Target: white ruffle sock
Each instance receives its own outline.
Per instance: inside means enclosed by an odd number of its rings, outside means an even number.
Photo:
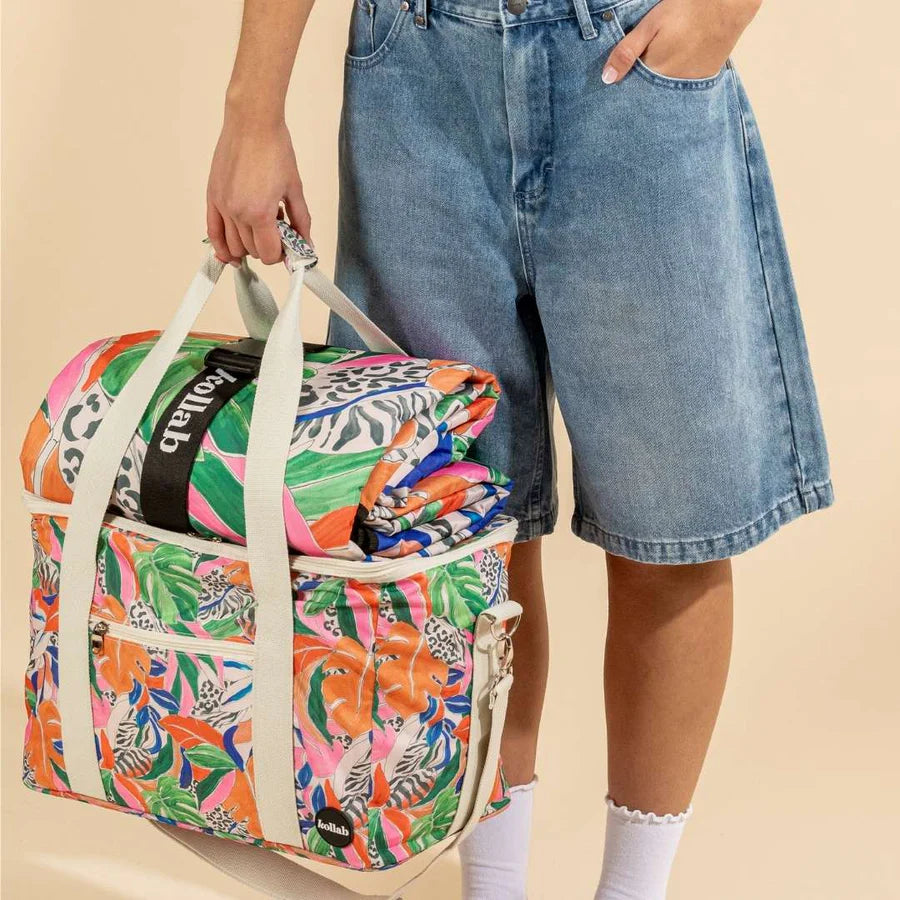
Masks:
[[[461,861],[463,896],[464,900],[525,900],[526,893],[529,848],[535,780],[527,784],[511,787],[509,806],[500,813],[479,823],[468,837],[460,844],[459,851]]]
[[[608,809],[602,875],[594,900],[665,900],[667,885],[674,858],[685,823],[692,811],[691,807],[677,815],[668,814],[660,816],[618,806],[607,797]]]

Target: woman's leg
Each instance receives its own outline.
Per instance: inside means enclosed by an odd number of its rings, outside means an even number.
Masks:
[[[661,815],[685,811],[693,795],[719,709],[728,670],[732,636],[732,582],[730,560],[683,566],[648,565],[608,554],[609,619],[604,670],[608,743],[609,794],[615,803]]]
[[[610,802],[603,873],[596,897],[602,900],[656,900],[664,897],[673,858],[716,720],[727,676],[732,638],[732,571],[729,560],[682,566],[648,565],[608,554],[609,616],[604,670],[608,741],[608,778]]]
[[[515,659],[514,663],[515,679],[511,693],[501,749],[504,771],[511,786],[509,806],[504,812],[481,823],[460,846],[463,881],[463,897],[467,900],[522,900],[526,895],[526,889],[536,749],[548,669],[548,633],[541,565],[541,539],[514,545],[509,570],[509,596],[523,605],[524,613],[514,639]]]
[[[511,691],[501,750],[504,771],[511,786],[528,784],[535,778],[535,761],[539,727],[546,687],[549,657],[549,640],[541,562],[541,538],[514,545],[509,568],[509,597],[521,604],[524,612],[514,638],[514,683]]]

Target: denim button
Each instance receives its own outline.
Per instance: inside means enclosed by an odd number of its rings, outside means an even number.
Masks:
[[[507,8],[510,14],[519,15],[524,12],[527,6],[528,0],[507,0]]]
[[[612,11],[607,10],[602,13],[602,19],[605,21],[611,21],[614,15]]]

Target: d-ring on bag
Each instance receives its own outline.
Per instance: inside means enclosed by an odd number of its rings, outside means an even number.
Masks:
[[[178,361],[194,359],[198,340],[228,347],[229,341],[189,333],[224,267],[211,252],[165,332],[94,344],[60,373],[33,423],[22,455],[35,551],[31,614],[31,652],[26,678],[25,783],[33,789],[142,815],[200,856],[270,896],[324,900],[358,895],[271,849],[366,872],[363,889],[387,896],[376,871],[407,863],[419,874],[477,824],[509,802],[499,765],[499,747],[511,680],[511,629],[522,609],[506,597],[506,565],[516,522],[501,515],[503,479],[472,463],[459,456],[492,414],[491,379],[481,372],[471,383],[489,386],[467,394],[459,364],[410,359],[320,273],[308,245],[281,225],[291,277],[288,299],[279,313],[270,293],[245,264],[235,274],[244,322],[264,350],[242,387],[221,401],[235,414],[253,407],[246,446],[206,437],[193,450],[183,486],[173,486],[191,530],[155,526],[141,506],[123,507],[120,488],[138,463],[147,468],[156,431],[203,413],[208,396],[238,371],[205,364],[215,377],[165,389]],[[337,529],[326,508],[333,489],[336,508],[347,502],[342,477],[322,477],[306,492],[285,487],[313,402],[303,388],[335,374],[329,368],[353,371],[354,388],[382,378],[370,393],[400,394],[411,417],[392,440],[380,426],[355,437],[373,472],[349,492],[360,499],[356,525],[365,524],[379,490],[385,509],[397,504],[417,527],[399,543],[324,539]],[[303,281],[365,339],[369,354],[313,347],[305,352],[299,325]],[[242,503],[216,507],[195,472],[218,453],[239,476]],[[121,361],[116,389],[92,390],[99,371]],[[467,490],[451,492],[434,518],[435,493],[468,477]],[[318,414],[318,431],[354,403],[342,396],[330,418]],[[290,553],[308,533],[314,556]],[[140,355],[122,361],[122,354],[143,342]],[[175,449],[188,439],[172,432],[168,445]]]

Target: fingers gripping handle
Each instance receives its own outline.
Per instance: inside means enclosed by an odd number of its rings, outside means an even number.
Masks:
[[[403,353],[402,348],[387,335],[373,322],[328,278],[317,268],[318,258],[310,244],[283,220],[277,220],[284,251],[284,262],[289,271],[294,272],[298,269],[305,269],[305,283],[337,316],[347,322],[359,335],[369,349],[378,352]],[[239,308],[249,335],[259,340],[266,340],[278,313],[278,307],[270,290],[250,267],[245,257],[234,271],[235,284]]]

